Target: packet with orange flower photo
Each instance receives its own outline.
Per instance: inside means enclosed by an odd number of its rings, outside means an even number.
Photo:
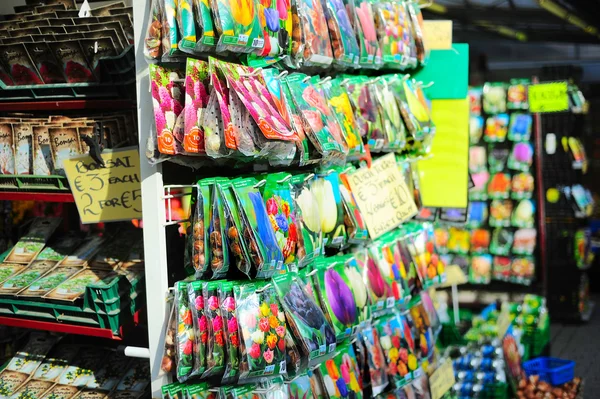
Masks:
[[[373,396],[378,395],[383,392],[388,385],[389,381],[386,366],[386,360],[380,342],[379,334],[376,328],[369,325],[360,331],[359,338],[363,341],[367,358],[367,361],[372,392]]]
[[[292,52],[293,64],[297,67],[319,67],[324,68],[330,66],[333,61],[333,53],[331,45],[327,22],[323,8],[320,0],[299,0],[296,2],[292,2],[292,20],[293,24],[292,41]]]
[[[362,382],[360,379],[360,373],[356,356],[352,345],[344,344],[338,350],[335,357],[320,364],[319,369],[323,385],[329,399],[339,399],[351,397],[355,399],[363,399]]]

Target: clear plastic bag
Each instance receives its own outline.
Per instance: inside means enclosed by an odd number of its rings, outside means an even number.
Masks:
[[[162,0],[152,0],[150,3],[150,16],[148,22],[148,28],[144,42],[145,45],[144,52],[145,57],[152,60],[160,59],[162,52],[162,23],[163,19]]]

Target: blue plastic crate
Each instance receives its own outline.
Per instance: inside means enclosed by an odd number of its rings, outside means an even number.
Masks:
[[[549,357],[541,357],[527,361],[523,364],[523,368],[528,377],[532,375],[539,375],[540,379],[554,386],[558,386],[573,380],[574,374],[575,362],[573,361]]]

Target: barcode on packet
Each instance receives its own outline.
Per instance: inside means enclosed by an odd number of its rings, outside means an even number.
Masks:
[[[252,47],[255,48],[262,48],[264,45],[264,39],[260,38],[254,38],[252,42]]]

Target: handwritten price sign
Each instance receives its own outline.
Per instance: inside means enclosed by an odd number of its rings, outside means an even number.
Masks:
[[[424,23],[424,31],[425,41],[430,49],[442,50],[451,49],[452,45],[452,32],[453,24],[451,20],[425,20]]]
[[[431,397],[433,399],[440,399],[455,383],[455,377],[453,368],[452,363],[450,359],[446,359],[431,376],[429,381],[430,385]]]
[[[105,151],[101,154],[105,167],[94,161],[89,155],[69,159],[64,162],[64,167],[83,224],[138,219],[142,217],[141,194],[141,182],[139,162],[139,153],[137,148],[128,148],[111,151]]]
[[[415,215],[418,211],[413,198],[413,194],[408,187],[398,167],[394,154],[388,154],[373,162],[371,168],[363,167],[348,176],[348,180],[360,210],[364,217],[371,238],[375,239],[398,226],[404,221]]]
[[[568,87],[567,82],[552,82],[550,83],[545,83],[530,85],[528,89],[528,95],[530,110],[533,113],[568,111],[569,107]]]

